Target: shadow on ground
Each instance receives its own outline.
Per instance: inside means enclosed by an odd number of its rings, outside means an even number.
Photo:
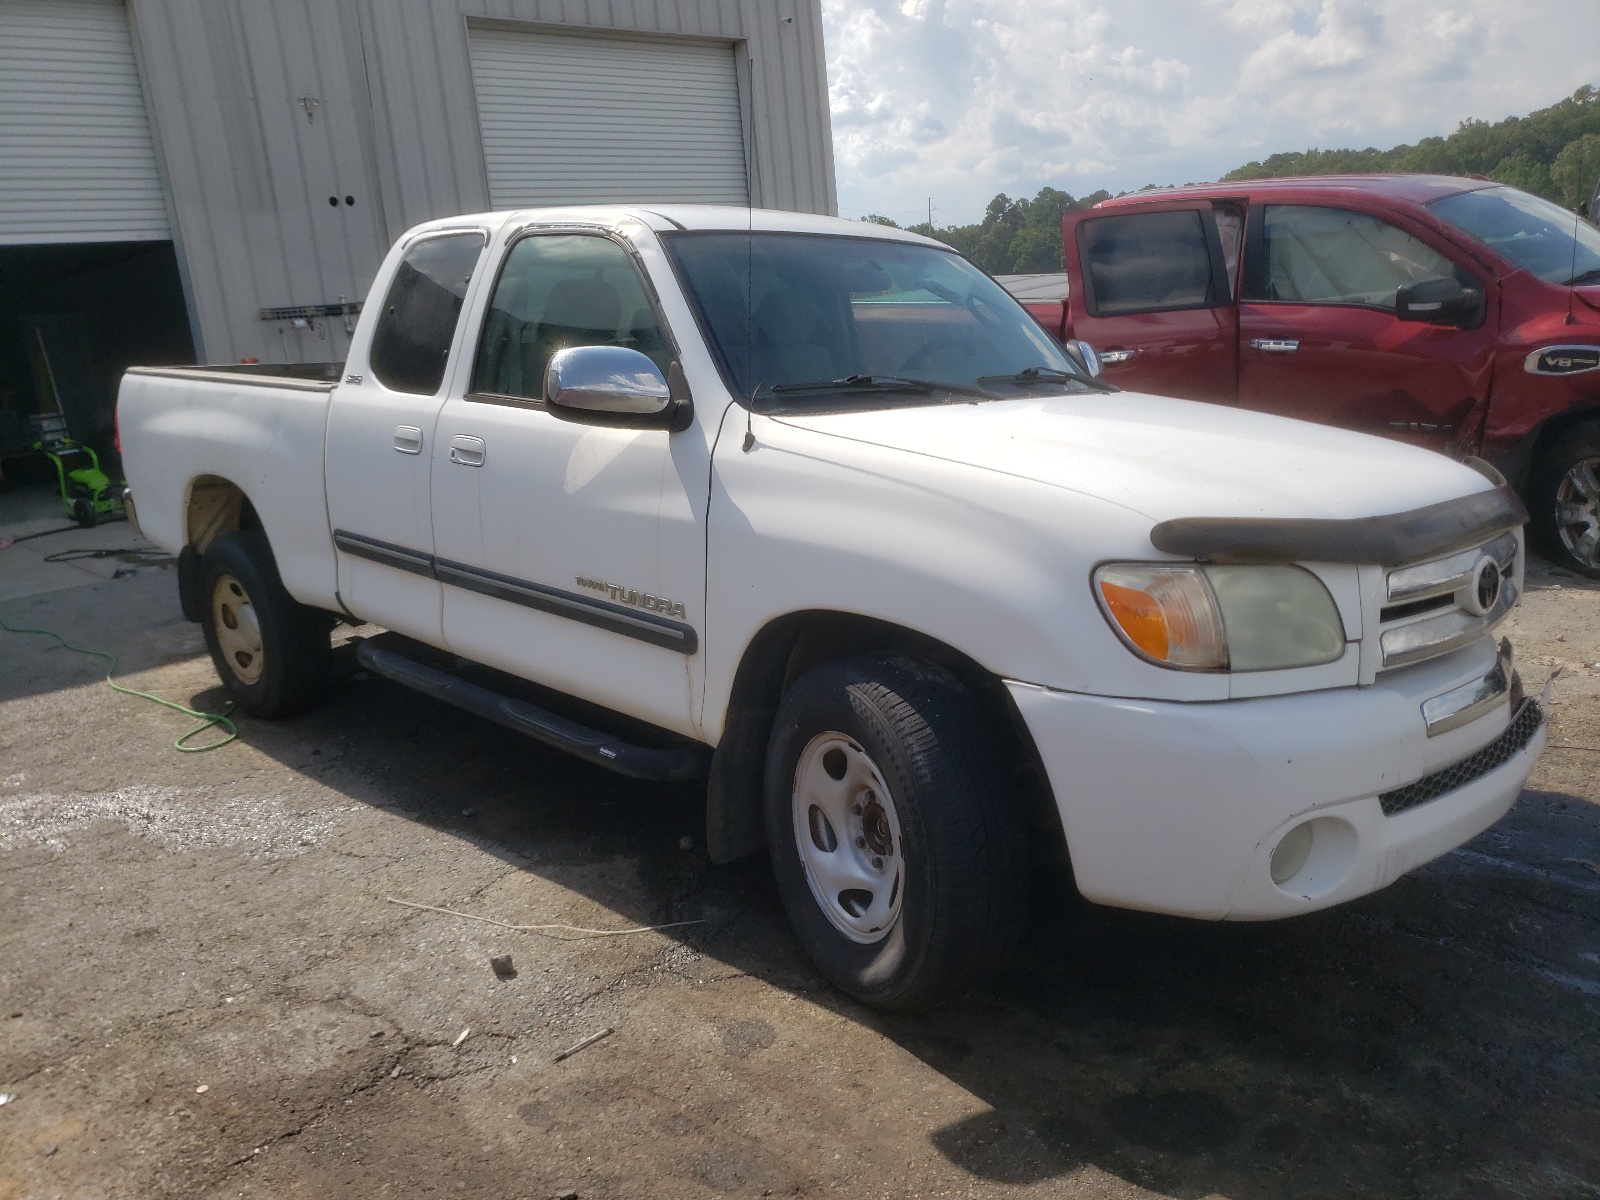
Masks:
[[[264,752],[357,800],[458,836],[511,864],[579,890],[638,924],[711,917],[684,938],[699,951],[878,1031],[987,1103],[990,1112],[929,1133],[936,1150],[976,1179],[1009,1185],[1045,1182],[1090,1165],[1170,1196],[1266,1200],[1289,1196],[1595,1196],[1600,1175],[1600,1104],[1594,1091],[1600,1031],[1600,952],[1600,874],[1528,865],[1516,848],[1600,861],[1600,810],[1574,797],[1533,793],[1467,857],[1447,858],[1354,905],[1296,921],[1255,926],[1206,924],[1094,908],[1068,898],[1061,880],[1038,879],[1032,917],[1014,966],[988,992],[920,1017],[887,1017],[859,1007],[821,983],[793,943],[764,859],[721,868],[676,848],[683,835],[700,842],[703,795],[695,786],[643,785],[606,773],[379,679],[344,682],[321,709],[286,723],[240,722],[241,737]],[[620,858],[636,863],[650,902],[597,893],[585,865]],[[223,702],[221,688],[194,698],[200,708]]]

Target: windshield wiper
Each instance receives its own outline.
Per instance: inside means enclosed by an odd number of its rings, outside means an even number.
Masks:
[[[977,384],[993,383],[1009,383],[1021,385],[1043,382],[1079,383],[1093,390],[1108,394],[1120,391],[1118,386],[1107,381],[1075,372],[1046,367],[1034,366],[1012,374],[978,377]]]
[[[771,394],[828,391],[898,392],[912,394],[930,394],[938,390],[964,395],[980,395],[982,389],[969,385],[889,375],[855,374],[837,379],[773,385],[765,390]]]
[[[1600,268],[1594,268],[1581,273],[1565,281],[1565,286],[1578,286],[1600,282]]]

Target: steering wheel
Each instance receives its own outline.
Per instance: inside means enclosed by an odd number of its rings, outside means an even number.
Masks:
[[[928,358],[943,350],[959,347],[972,347],[973,341],[969,335],[962,334],[940,337],[926,343],[913,352],[898,368],[898,372],[902,373],[922,366]]]
[[[991,328],[1001,328],[1000,312],[986,299],[974,292],[968,294],[963,306],[982,324]]]

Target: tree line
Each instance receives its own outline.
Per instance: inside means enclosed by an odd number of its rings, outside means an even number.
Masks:
[[[1303,175],[1416,172],[1464,176],[1481,175],[1577,209],[1592,198],[1600,181],[1600,89],[1587,85],[1550,107],[1494,123],[1471,119],[1462,122],[1454,133],[1388,149],[1320,150],[1278,153],[1226,173],[1223,181]],[[981,223],[939,227],[923,222],[905,228],[951,245],[991,275],[1060,271],[1063,267],[1062,217],[1068,212],[1093,206],[1112,195],[1104,190],[1079,198],[1047,185],[1032,200],[999,194],[988,204]],[[871,213],[861,220],[897,227],[895,220]],[[1139,191],[1158,190],[1152,183]]]

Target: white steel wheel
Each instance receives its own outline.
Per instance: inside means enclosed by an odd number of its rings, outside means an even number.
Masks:
[[[892,795],[877,765],[858,743],[841,733],[830,731],[815,735],[800,754],[794,776],[791,805],[795,844],[816,905],[836,930],[855,943],[871,944],[884,938],[899,918],[905,892],[905,868],[900,821]]]
[[[238,579],[224,572],[214,582],[211,600],[213,626],[219,649],[230,670],[240,682],[246,685],[256,684],[261,678],[265,663],[263,640],[259,617],[248,593]]]
[[[1561,479],[1556,490],[1557,532],[1564,547],[1579,564],[1591,568],[1600,567],[1600,457],[1582,459],[1572,465]]]

